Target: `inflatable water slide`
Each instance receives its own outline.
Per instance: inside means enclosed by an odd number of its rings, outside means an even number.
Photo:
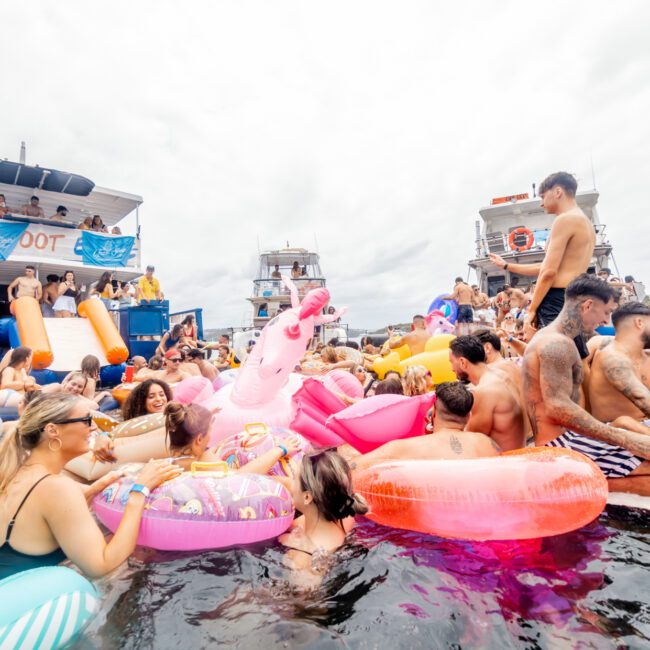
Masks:
[[[130,354],[111,316],[103,303],[96,299],[88,299],[79,304],[78,311],[81,318],[43,318],[38,301],[31,297],[20,297],[11,304],[12,318],[0,319],[0,345],[11,347],[26,346],[33,350],[32,373],[41,384],[59,381],[68,371],[80,369],[82,358],[91,353],[100,360],[102,383],[119,383],[124,363]]]

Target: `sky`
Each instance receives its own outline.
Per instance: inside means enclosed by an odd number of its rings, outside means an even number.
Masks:
[[[257,266],[258,251],[286,245],[317,248],[334,305],[348,305],[351,326],[372,328],[406,320],[427,308],[434,296],[451,290],[455,276],[465,275],[474,250],[474,220],[492,197],[525,192],[553,171],[574,172],[582,189],[598,188],[600,220],[606,224],[620,272],[648,281],[649,208],[643,197],[650,179],[650,4],[644,1],[560,1],[358,2],[198,1],[39,2],[24,0],[3,6],[2,118],[0,122],[0,157],[18,160],[21,139],[27,142],[27,162],[78,173],[102,186],[142,195],[143,264],[152,263],[174,311],[203,305],[205,326],[242,326]]]

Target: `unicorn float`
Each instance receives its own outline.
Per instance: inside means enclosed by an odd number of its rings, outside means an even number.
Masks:
[[[441,310],[432,310],[425,318],[427,331],[432,336],[440,334],[453,334],[455,331],[454,325],[447,319]]]
[[[266,324],[258,341],[240,369],[234,382],[223,387],[201,404],[216,412],[210,432],[210,444],[214,445],[231,435],[243,430],[246,424],[260,422],[270,427],[287,427],[292,419],[292,395],[301,385],[300,377],[292,374],[292,370],[305,353],[308,344],[314,333],[314,326],[337,320],[347,309],[339,309],[333,314],[323,315],[322,311],[330,299],[329,291],[322,287],[308,292],[301,303],[295,286],[287,276],[281,277],[290,292],[292,308],[281,312]]]

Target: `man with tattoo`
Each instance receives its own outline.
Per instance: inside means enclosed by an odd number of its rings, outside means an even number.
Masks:
[[[626,416],[638,422],[650,419],[650,307],[638,302],[628,302],[616,310],[611,316],[616,332],[616,337],[595,351],[593,357],[589,387],[589,395],[592,415],[602,422],[614,422],[626,428],[617,418]],[[650,434],[650,429],[640,424],[635,430]]]
[[[520,389],[507,372],[487,365],[485,352],[482,341],[475,336],[461,336],[450,342],[450,360],[452,368],[460,381],[471,382],[473,386],[474,403],[468,425],[468,430],[481,432],[489,436],[505,451],[523,448],[525,444],[525,422],[523,410],[520,401]]]
[[[444,382],[437,387],[433,418],[433,434],[391,441],[364,455],[359,455],[352,458],[351,467],[357,471],[388,460],[430,459],[462,459],[495,456],[500,454],[500,448],[493,440],[483,434],[463,430],[467,424],[474,399],[472,393],[460,382]]]
[[[545,327],[555,320],[563,307],[565,289],[572,280],[587,270],[592,258],[596,240],[594,227],[590,220],[578,206],[576,200],[577,182],[573,175],[566,172],[557,172],[549,176],[540,184],[539,191],[541,205],[548,214],[557,215],[552,226],[544,259],[540,264],[521,264],[507,263],[498,255],[490,254],[491,261],[496,265],[515,274],[538,277],[528,312],[528,319],[534,326]],[[581,358],[586,358],[588,354],[583,338],[576,337],[575,343],[579,350]]]
[[[528,409],[536,444],[574,449],[590,457],[601,469],[610,482],[611,489],[637,492],[650,496],[650,463],[645,460],[650,458],[650,436],[614,427],[600,422],[578,404],[580,386],[583,379],[583,365],[573,341],[574,336],[592,334],[597,326],[608,323],[616,306],[617,290],[593,275],[583,274],[570,283],[566,291],[566,301],[561,313],[553,323],[536,334],[528,345],[524,356],[523,377]]]

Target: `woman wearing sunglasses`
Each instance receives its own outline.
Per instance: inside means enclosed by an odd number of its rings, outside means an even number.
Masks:
[[[90,577],[99,577],[119,566],[134,551],[146,496],[149,491],[180,473],[180,468],[165,461],[151,461],[142,469],[128,498],[124,516],[115,534],[108,543],[87,507],[88,500],[117,477],[116,472],[87,488],[60,474],[66,463],[88,451],[94,427],[88,407],[78,398],[71,395],[45,395],[30,402],[13,432],[8,434],[0,445],[0,579],[25,570],[45,566],[52,566],[68,559]]]

